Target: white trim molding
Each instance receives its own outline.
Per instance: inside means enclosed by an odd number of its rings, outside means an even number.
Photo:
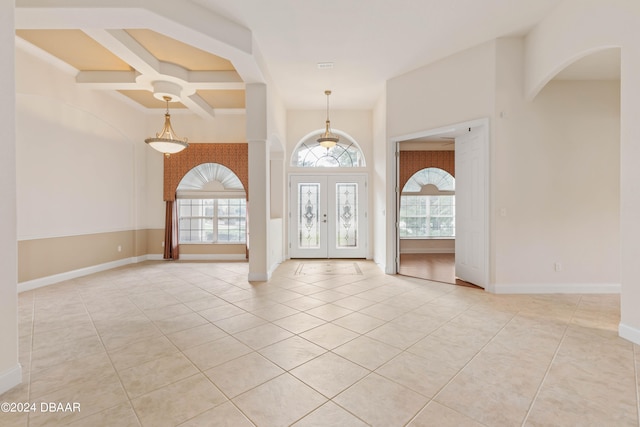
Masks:
[[[618,331],[620,337],[632,342],[633,343],[640,345],[640,330],[624,324],[620,322],[619,326]]]
[[[566,283],[564,284],[524,284],[520,285],[498,284],[489,285],[486,290],[493,293],[500,294],[620,294],[622,285],[614,283],[592,283],[582,284]]]
[[[18,293],[35,289],[50,285],[64,281],[115,268],[131,264],[136,262],[140,262],[139,259],[144,257],[132,257],[115,261],[70,271],[40,278],[18,283]]]
[[[190,261],[246,261],[247,259],[246,254],[179,254],[179,260]]]
[[[13,367],[0,375],[0,394],[2,394],[16,386],[22,383],[22,368],[19,363]]]
[[[455,248],[406,248],[402,249],[401,247],[400,253],[403,254],[455,254]]]

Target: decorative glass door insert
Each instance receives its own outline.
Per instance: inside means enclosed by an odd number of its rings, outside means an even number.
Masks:
[[[289,255],[293,258],[366,258],[366,175],[322,176],[292,175],[290,181],[290,244]]]

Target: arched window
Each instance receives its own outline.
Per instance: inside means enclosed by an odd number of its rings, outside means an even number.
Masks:
[[[246,194],[240,179],[228,168],[218,163],[204,163],[190,170],[182,179],[177,187],[176,196],[178,204],[179,228],[179,240],[181,244],[200,243],[246,243]]]
[[[355,140],[345,133],[335,129],[331,131],[339,136],[341,140],[333,147],[329,149],[320,146],[316,139],[323,133],[323,130],[314,131],[303,138],[298,144],[292,153],[291,162],[291,166],[298,167],[365,167],[365,160],[363,154]]]
[[[425,168],[412,175],[402,189],[400,204],[399,223],[400,238],[448,238],[455,237],[455,178],[447,172],[438,168]]]

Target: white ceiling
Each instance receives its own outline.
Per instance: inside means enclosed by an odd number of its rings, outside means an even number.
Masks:
[[[332,89],[331,106],[337,108],[354,108],[371,109],[382,93],[387,80],[467,48],[501,36],[525,34],[561,0],[293,0],[193,0],[250,29],[272,77],[289,109],[321,108],[325,100],[323,93],[325,89]],[[334,68],[330,70],[317,70],[317,62],[334,62]]]
[[[323,109],[326,105],[325,89],[332,89],[331,109],[371,109],[383,93],[387,80],[455,53],[498,37],[524,35],[563,0],[258,0],[148,0],[157,11],[144,14],[126,1],[94,0],[88,9],[78,9],[74,0],[16,0],[16,25],[18,29],[57,28],[79,28],[100,43],[124,37],[119,29],[148,28],[201,50],[230,60],[244,82],[260,81],[263,77],[258,66],[268,73],[288,109]],[[575,63],[557,77],[566,79],[609,78],[619,74],[619,50],[598,53]],[[106,47],[132,65],[127,57],[139,47],[136,43],[118,41],[127,48],[124,55],[112,46]],[[209,107],[200,101],[193,112],[208,115]],[[132,86],[139,80],[148,92],[149,82],[137,77],[126,82]],[[318,62],[333,62],[333,69],[318,70]],[[235,90],[233,79],[222,82]],[[176,77],[166,72],[161,76],[176,81]],[[146,64],[163,64],[153,57]],[[90,12],[92,8],[102,7],[99,14]],[[131,7],[131,13],[122,13],[123,7]],[[206,84],[213,85],[218,81],[214,79]],[[155,67],[152,76],[162,67]]]

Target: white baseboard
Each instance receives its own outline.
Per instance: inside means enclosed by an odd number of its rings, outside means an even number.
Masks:
[[[142,258],[147,259],[146,257],[131,257],[115,261],[84,268],[53,275],[18,283],[18,293],[39,288],[64,281],[111,269],[142,261],[137,261]]]
[[[455,254],[455,248],[404,248],[406,249],[401,249],[400,253],[403,254],[439,254],[443,253],[448,254]]]
[[[245,254],[179,254],[179,260],[192,261],[243,261],[247,259]]]
[[[120,260],[66,272],[32,280],[18,283],[17,289],[19,293],[35,289],[99,272],[131,264],[143,262],[148,260],[163,261],[163,254],[148,254],[142,256],[125,258]],[[245,254],[226,254],[210,255],[186,254],[180,256],[180,260],[209,261],[239,261],[246,260]]]
[[[612,284],[604,283],[594,283],[592,284],[524,284],[520,285],[494,284],[486,288],[487,291],[498,294],[620,294],[622,285],[613,283]]]
[[[619,336],[633,343],[640,345],[640,330],[624,324],[620,323],[618,328]]]
[[[3,394],[5,392],[22,383],[22,366],[18,363],[17,365],[5,372],[0,375],[0,394]]]

